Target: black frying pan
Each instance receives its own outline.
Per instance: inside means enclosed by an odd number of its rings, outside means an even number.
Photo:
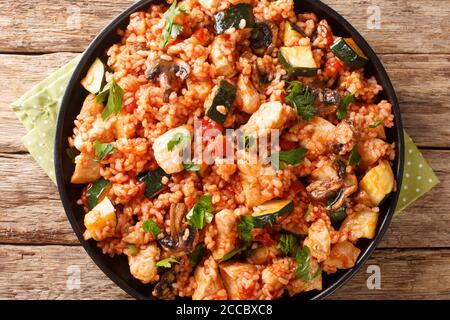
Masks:
[[[59,193],[68,218],[79,240],[89,255],[104,273],[127,293],[138,299],[152,299],[151,293],[152,287],[134,279],[130,273],[126,257],[122,256],[112,258],[103,254],[93,241],[85,241],[82,235],[85,229],[83,222],[84,213],[81,207],[76,203],[80,196],[83,187],[69,183],[75,166],[66,155],[65,151],[68,146],[67,137],[72,134],[73,122],[80,110],[87,93],[79,83],[96,57],[104,57],[105,50],[120,40],[115,31],[118,27],[123,28],[128,24],[130,13],[147,8],[152,4],[163,2],[158,0],[141,0],[126,10],[116,18],[92,41],[75,70],[66,90],[58,117],[55,138],[55,168]],[[330,25],[335,35],[352,37],[371,61],[365,66],[366,74],[375,76],[378,82],[384,89],[379,98],[386,99],[392,103],[395,117],[395,127],[386,130],[387,140],[396,143],[396,157],[393,168],[397,183],[397,191],[392,193],[385,199],[380,207],[381,214],[378,223],[376,236],[373,240],[361,239],[356,244],[362,251],[354,268],[346,270],[340,270],[331,276],[323,275],[323,290],[303,293],[293,297],[299,299],[320,299],[325,298],[349,280],[361,267],[370,256],[383,236],[388,227],[395,210],[402,180],[404,157],[404,142],[400,111],[397,98],[387,73],[375,53],[361,35],[341,16],[329,7],[318,0],[301,0],[301,5],[296,0],[296,12],[314,12],[319,18],[325,18]]]

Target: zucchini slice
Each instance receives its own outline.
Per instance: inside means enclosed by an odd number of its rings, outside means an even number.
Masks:
[[[95,182],[88,188],[87,193],[87,202],[89,210],[92,210],[97,204],[103,200],[108,193],[111,187],[111,185],[110,181],[103,178],[101,178]]]
[[[97,57],[89,69],[85,77],[81,81],[81,85],[88,91],[93,94],[97,94],[101,89],[105,81],[105,66],[99,58]]]
[[[145,183],[146,187],[144,193],[145,196],[150,199],[158,195],[166,186],[162,182],[162,178],[165,177],[170,177],[170,175],[166,174],[162,168],[159,168],[152,171],[145,173],[138,178],[138,180]]]
[[[251,5],[246,3],[241,3],[219,12],[214,15],[214,27],[217,34],[223,34],[227,30],[233,27],[237,29],[242,27],[241,20],[245,20],[245,24],[244,28],[252,28],[255,23],[254,17]]]
[[[276,218],[286,214],[291,213],[294,209],[294,202],[291,200],[271,200],[257,207],[261,208],[261,211],[252,213],[252,215],[255,228],[262,228],[270,226],[276,223]]]
[[[367,63],[368,59],[352,38],[338,38],[333,44],[330,49],[336,56],[346,64],[352,68],[361,68]]]
[[[231,110],[236,96],[236,87],[230,83],[224,80],[221,80],[217,89],[213,94],[211,101],[211,105],[207,106],[206,116],[215,121],[219,123],[223,124]]]
[[[281,64],[285,69],[289,75],[293,77],[300,76],[313,76],[317,74],[318,68],[316,63],[313,57],[312,51],[310,46],[297,46],[293,47],[284,47],[280,48],[278,57]]]
[[[365,175],[360,182],[360,188],[365,191],[368,195],[373,204],[378,205],[384,198],[388,194],[393,191],[394,183],[394,177],[391,166],[388,161],[382,160],[377,166],[369,170]]]
[[[295,23],[288,21],[287,20],[284,24],[283,42],[285,46],[290,46],[293,44],[298,42],[301,38],[305,36],[306,35],[299,32],[301,31],[299,28]]]

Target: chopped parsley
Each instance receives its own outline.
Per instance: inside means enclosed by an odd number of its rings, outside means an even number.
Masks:
[[[192,226],[198,229],[203,229],[207,224],[211,223],[213,217],[213,213],[214,209],[212,205],[212,195],[203,195],[190,211],[188,213],[186,216],[187,218],[187,224]]]
[[[300,163],[306,155],[307,151],[305,148],[299,147],[301,148],[292,149],[292,150],[276,152],[271,155],[270,158],[272,164],[277,170],[279,169],[283,169],[285,163],[287,164],[296,165]]]
[[[128,243],[127,248],[131,255],[136,255],[139,251],[139,250],[136,246],[129,244]]]
[[[108,118],[112,114],[117,115],[122,110],[124,90],[118,85],[113,77],[111,82],[105,85],[103,89],[99,93],[96,98],[96,103],[103,103],[107,95],[108,97],[107,103],[102,113],[101,117],[104,119]]]
[[[203,257],[205,252],[205,248],[204,244],[199,244],[188,256],[191,262],[192,266],[193,267],[194,267],[200,262]]]
[[[376,122],[368,126],[368,127],[373,129],[378,127],[379,126],[383,123],[383,120],[379,119],[378,119]]]
[[[156,263],[156,267],[158,267],[171,268],[173,263],[179,264],[179,261],[171,257],[169,258],[168,258],[161,260]]]
[[[336,115],[339,120],[343,120],[343,119],[347,118],[347,109],[348,105],[352,102],[354,98],[354,94],[352,93],[348,94],[346,94],[342,100],[336,112]]]
[[[312,90],[298,81],[291,81],[286,91],[288,94],[285,98],[285,102],[296,109],[297,113],[305,120],[309,120],[316,114],[316,110],[314,106],[315,96],[312,91]]]
[[[357,149],[357,144],[355,144],[352,149],[349,156],[348,164],[350,165],[357,164],[361,161],[361,157]]]
[[[313,275],[310,275],[310,249],[306,246],[305,245],[302,249],[298,249],[295,256],[295,259],[297,263],[296,276],[301,279],[306,283],[320,275],[322,270],[319,266],[316,271]]]
[[[248,242],[253,240],[251,233],[254,227],[253,217],[251,216],[245,216],[241,217],[238,223],[238,230],[239,238],[242,240]]]
[[[183,30],[183,26],[174,22],[175,18],[180,14],[185,12],[184,6],[177,7],[177,1],[175,0],[174,1],[167,11],[164,13],[165,23],[164,28],[161,35],[162,41],[162,48],[165,48],[170,40],[176,38]]]
[[[221,263],[226,261],[241,253],[247,249],[249,245],[248,241],[239,247],[225,254],[218,262]]]
[[[97,157],[96,161],[101,161],[107,156],[114,153],[115,152],[114,148],[114,144],[104,144],[97,140],[93,142],[94,150],[94,151]]]
[[[179,145],[183,146],[187,145],[190,141],[190,137],[186,135],[179,132],[177,132],[167,144],[167,147],[168,151],[172,151],[175,147]]]
[[[145,233],[151,233],[154,235],[155,239],[160,233],[161,232],[159,227],[156,222],[152,219],[148,219],[143,223],[142,227]]]
[[[185,170],[190,171],[198,171],[200,170],[200,166],[198,164],[194,163],[183,163],[183,167],[184,165]]]
[[[285,255],[288,255],[293,254],[296,248],[297,239],[295,235],[287,233],[282,233],[279,242],[277,246],[277,249]]]

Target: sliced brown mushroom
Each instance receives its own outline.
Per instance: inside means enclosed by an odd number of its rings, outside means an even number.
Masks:
[[[163,273],[161,277],[160,281],[156,284],[152,293],[154,296],[160,299],[167,300],[174,300],[176,296],[173,290],[173,285],[176,281],[176,273],[174,269],[170,269]]]
[[[193,249],[196,242],[198,238],[198,234],[197,229],[191,226],[187,226],[183,225],[182,221],[186,214],[186,206],[181,203],[176,204],[172,204],[170,208],[170,234],[163,238],[159,240],[160,244],[173,252],[189,252]]]
[[[337,192],[335,196],[329,199],[326,207],[324,207],[328,210],[335,210],[343,206],[345,202],[345,199],[355,192],[358,188],[358,182],[356,176],[353,174],[348,174],[345,179],[342,188]]]
[[[188,77],[190,73],[190,66],[184,61],[178,58],[173,58],[169,56],[164,56],[164,58],[160,58],[153,61],[150,61],[145,75],[148,80],[152,82],[156,82],[159,81],[160,85],[164,92],[163,97],[164,102],[169,102],[169,97],[172,92],[179,92],[183,86],[184,82]]]
[[[339,91],[326,88],[317,88],[312,90],[316,98],[314,103],[319,116],[325,116],[332,113],[336,111],[338,107],[340,102],[340,98]]]

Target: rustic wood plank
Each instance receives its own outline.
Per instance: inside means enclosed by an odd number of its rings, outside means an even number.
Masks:
[[[125,299],[132,298],[119,288],[100,271],[80,246],[26,246],[0,245],[0,299]],[[450,258],[450,250],[377,250],[374,254],[352,280],[329,298],[334,299],[450,299],[448,284],[450,280],[450,266],[448,262]],[[371,265],[378,265],[381,270],[381,290],[368,290],[367,285],[367,267]],[[74,289],[71,285],[75,267],[80,269],[80,287]]]
[[[29,243],[40,244],[77,244],[78,242],[65,216],[56,188],[28,154],[0,154],[0,170],[3,174],[4,178],[0,180],[0,188],[2,192],[2,200],[0,204],[0,243],[25,244]],[[422,247],[426,248],[441,247],[450,247],[450,232],[448,228],[450,224],[450,203],[446,201],[450,188],[450,170],[448,166],[450,159],[450,151],[425,151],[424,154],[437,173],[442,182],[430,192],[403,213],[395,217],[380,247],[387,248],[405,248]]]
[[[450,107],[446,89],[450,86],[450,55],[416,55],[388,54],[380,56],[396,88],[401,105],[405,128],[419,146],[450,147]],[[17,99],[25,92],[65,63],[77,55],[73,53],[57,53],[31,56],[21,55],[0,55],[0,68],[3,72],[0,76],[0,95],[2,99],[0,103],[0,132],[2,132],[2,139],[0,139],[0,152],[22,152],[26,151],[20,142],[20,138],[25,134],[25,130],[10,108],[10,104]]]
[[[129,0],[112,1],[89,0],[70,1],[66,0],[45,0],[32,2],[25,0],[12,1],[0,0],[0,12],[15,12],[21,14],[13,15],[4,15],[0,17],[0,52],[49,52],[68,51],[81,52],[101,29],[105,26],[118,14],[135,1]],[[449,33],[450,23],[448,16],[450,12],[449,0],[415,1],[402,0],[386,1],[352,0],[351,1],[325,0],[325,2],[345,17],[360,31],[379,53],[450,53],[449,43],[450,37]],[[371,18],[373,5],[377,5],[380,11],[381,24],[379,29],[373,29],[368,22]],[[431,23],[432,27],[424,27],[423,20]]]

